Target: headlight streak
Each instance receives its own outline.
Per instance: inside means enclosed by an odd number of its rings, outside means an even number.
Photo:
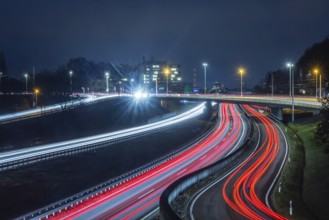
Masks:
[[[256,188],[262,178],[266,173],[278,154],[280,147],[279,143],[280,143],[278,131],[271,121],[267,118],[248,106],[244,105],[244,108],[253,115],[255,115],[264,125],[266,132],[266,136],[264,142],[254,154],[229,176],[227,180],[226,180],[222,189],[222,195],[227,204],[234,210],[241,215],[249,219],[262,219],[266,218],[279,219],[286,219],[286,218],[276,213],[266,206],[257,193]],[[228,194],[231,190],[233,194]]]
[[[40,108],[40,107],[33,109],[12,113],[0,115],[0,123],[3,122],[15,120],[22,118],[26,118],[39,115],[42,113],[43,114],[50,112],[61,110],[63,106],[68,107],[72,107],[80,105],[80,104],[93,102],[114,97],[116,97],[119,95],[106,95],[102,96],[88,95],[84,95],[84,99],[68,101],[65,103],[56,104]]]
[[[227,113],[230,111],[237,111],[231,105],[227,104],[221,105],[222,117],[220,125],[215,132],[211,134],[204,141],[200,141],[197,145],[189,149],[185,152],[170,160],[136,177],[129,180],[122,184],[108,190],[95,198],[90,198],[77,206],[58,215],[54,218],[68,219],[77,218],[93,218],[97,217],[105,218],[126,219],[131,217],[140,216],[141,212],[157,205],[159,197],[164,188],[174,181],[182,176],[194,171],[209,163],[214,162],[218,159],[217,153],[223,156],[229,149],[235,146],[236,142],[222,142],[223,138],[230,132],[230,136],[239,136],[236,132],[241,132],[238,125],[239,123],[241,127],[241,121],[234,122],[233,124],[237,123],[237,128],[230,130],[230,119]],[[198,160],[206,154],[206,159]],[[229,131],[235,130],[234,133]]]
[[[170,118],[165,120],[142,126],[131,128],[99,135],[67,141],[62,142],[53,144],[49,144],[32,148],[6,152],[0,154],[0,164],[14,161],[21,160],[28,158],[42,155],[75,148],[82,146],[100,143],[98,142],[108,141],[120,138],[137,134],[171,125],[190,119],[199,115],[203,113],[205,106],[204,102],[194,108],[179,115]]]

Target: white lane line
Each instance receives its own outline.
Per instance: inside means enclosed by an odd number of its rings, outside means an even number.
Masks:
[[[194,216],[193,215],[193,208],[196,202],[196,200],[198,200],[200,196],[204,193],[210,188],[216,184],[221,181],[225,178],[232,173],[240,166],[251,157],[259,146],[260,140],[260,136],[261,135],[259,135],[257,144],[253,151],[246,159],[235,167],[229,172],[214,182],[202,189],[201,189],[196,193],[197,195],[192,201],[192,203],[190,207],[189,214],[191,219],[194,220],[195,220]],[[255,121],[256,127],[257,125],[258,133],[260,134],[260,130],[258,125]]]
[[[239,112],[236,107],[236,105],[234,105],[235,110],[240,113],[240,117],[239,117],[242,123],[242,134],[240,136],[238,143],[229,151],[225,157],[226,157],[233,153],[236,149],[236,148],[240,146],[240,142],[245,139],[246,128],[246,124],[244,118],[241,117],[245,117],[243,113],[242,115],[240,110]],[[246,112],[242,107],[241,107],[244,112]]]
[[[183,173],[188,169],[186,167],[185,169],[176,174],[178,176]]]
[[[153,189],[149,191],[142,195],[137,198],[140,199],[144,197],[154,191],[156,189]]]
[[[147,220],[148,219],[152,216],[157,212],[159,212],[159,205],[157,208],[150,212],[148,214],[141,218],[141,220]]]
[[[284,138],[286,148],[285,155],[278,172],[273,181],[266,194],[265,199],[267,207],[273,211],[272,207],[270,206],[269,199],[269,195],[272,190],[274,186],[274,185],[279,177],[280,173],[281,175],[282,170],[287,158],[288,154],[288,143],[285,135],[281,128],[272,120],[270,119],[280,131],[282,135]]]

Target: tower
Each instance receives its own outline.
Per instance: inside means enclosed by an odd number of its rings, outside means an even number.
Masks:
[[[196,88],[197,86],[197,80],[196,79],[197,75],[195,67],[193,70],[193,88]]]

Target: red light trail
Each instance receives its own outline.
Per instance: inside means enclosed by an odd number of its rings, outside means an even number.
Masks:
[[[133,217],[141,216],[144,211],[149,209],[158,205],[159,198],[163,190],[170,184],[182,176],[192,172],[214,162],[230,153],[241,141],[245,132],[245,126],[240,114],[233,104],[222,104],[220,108],[220,123],[214,132],[194,146],[177,156],[148,171],[128,180],[123,183],[112,188],[108,188],[103,190],[98,194],[80,201],[69,207],[63,208],[47,216],[49,218],[60,219],[89,218],[108,218],[127,219]]]
[[[277,127],[266,117],[260,113],[245,104],[243,107],[252,115],[258,118],[264,126],[266,133],[265,139],[259,149],[231,174],[225,182],[222,190],[222,194],[227,204],[236,212],[248,219],[265,219],[269,218],[274,219],[286,219],[286,218],[276,213],[260,199],[261,190],[265,190],[262,184],[263,177],[274,171],[271,167],[278,155],[280,148],[280,136]]]

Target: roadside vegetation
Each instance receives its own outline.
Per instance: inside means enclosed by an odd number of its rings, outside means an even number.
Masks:
[[[328,202],[329,204],[329,168],[329,156],[326,152],[327,148],[327,143],[318,139],[316,135],[318,126],[319,123],[324,121],[323,113],[321,116],[315,116],[297,120],[295,124],[289,123],[288,127],[282,126],[283,129],[288,139],[289,145],[289,157],[276,187],[272,195],[272,199],[275,210],[290,219],[327,219],[329,215]],[[290,215],[289,204],[290,200],[292,201],[293,215]],[[281,192],[279,192],[280,183],[281,181]]]
[[[289,146],[289,154],[285,165],[281,175],[272,194],[272,200],[275,211],[291,219],[315,219],[312,215],[308,210],[306,206],[303,202],[302,191],[304,171],[305,157],[304,153],[304,149],[302,141],[296,133],[296,128],[286,127],[282,124],[281,128],[286,135]],[[292,205],[293,209],[292,215],[290,215],[290,201],[292,201]]]

